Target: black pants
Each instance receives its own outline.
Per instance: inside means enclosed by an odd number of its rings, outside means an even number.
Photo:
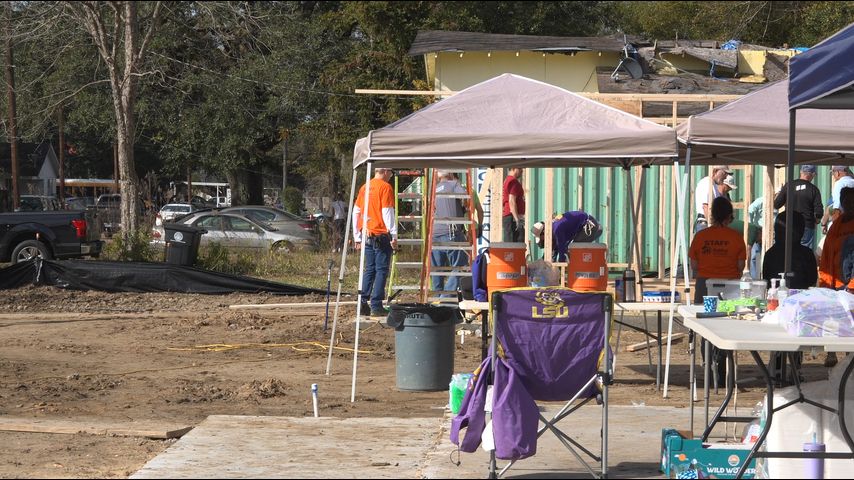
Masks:
[[[518,229],[517,226],[512,215],[507,215],[502,217],[503,235],[503,242],[513,242],[517,243],[524,242],[524,226],[520,225]]]

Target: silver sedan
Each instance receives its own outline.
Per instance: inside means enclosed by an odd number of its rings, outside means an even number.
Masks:
[[[217,243],[225,247],[280,252],[290,252],[296,250],[315,250],[318,246],[313,236],[307,232],[281,232],[266,224],[254,221],[245,216],[214,211],[200,211],[180,219],[179,223],[204,229],[208,232],[202,235],[200,244],[204,245],[212,243]],[[162,245],[165,239],[164,226],[154,226],[152,233],[152,243],[156,245]]]

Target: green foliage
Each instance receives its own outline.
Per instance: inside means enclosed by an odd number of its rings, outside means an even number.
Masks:
[[[758,1],[731,2],[723,1],[659,1],[647,2],[631,1],[627,2],[616,2],[614,6],[614,25],[627,33],[644,36],[651,39],[667,40],[680,39],[728,41],[734,39],[747,43],[776,47],[786,44],[790,46],[811,46],[849,24],[854,18],[854,2],[802,1],[780,1],[776,2]]]
[[[161,261],[162,257],[159,253],[150,243],[151,238],[148,230],[144,229],[140,229],[128,235],[116,235],[106,244],[102,252],[101,258],[114,261],[139,262],[156,262]]]
[[[249,275],[255,272],[256,268],[256,261],[254,256],[247,252],[232,250],[217,243],[211,243],[199,249],[196,265],[198,268],[230,274],[239,275]]]
[[[302,204],[303,194],[301,190],[292,186],[288,186],[284,191],[282,197],[283,210],[298,214],[302,211]]]

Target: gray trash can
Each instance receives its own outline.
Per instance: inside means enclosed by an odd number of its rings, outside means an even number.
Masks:
[[[434,391],[447,390],[454,371],[455,327],[462,319],[458,307],[417,304],[392,304],[387,319],[387,324],[395,329],[396,384],[399,390],[422,391]]]

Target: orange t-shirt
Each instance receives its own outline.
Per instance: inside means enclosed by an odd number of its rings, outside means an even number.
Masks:
[[[840,279],[842,273],[841,262],[842,248],[844,240],[850,235],[854,234],[854,219],[843,223],[841,218],[834,221],[825,239],[819,265],[819,287],[838,289],[844,285]],[[848,283],[848,288],[854,288],[854,279]]]
[[[370,198],[368,204],[368,235],[375,235],[384,234],[389,232],[388,228],[385,224],[382,215],[382,208],[394,208],[394,196],[392,186],[387,182],[381,179],[373,178],[370,184]],[[357,228],[362,229],[362,220],[364,212],[364,198],[365,184],[360,189],[354,205],[359,208],[360,213],[357,218]]]
[[[712,278],[735,279],[740,278],[742,273],[738,267],[738,260],[746,260],[746,247],[741,234],[730,228],[721,226],[711,226],[697,233],[691,243],[688,254],[689,258],[696,260],[698,265],[697,276],[701,278]]]

